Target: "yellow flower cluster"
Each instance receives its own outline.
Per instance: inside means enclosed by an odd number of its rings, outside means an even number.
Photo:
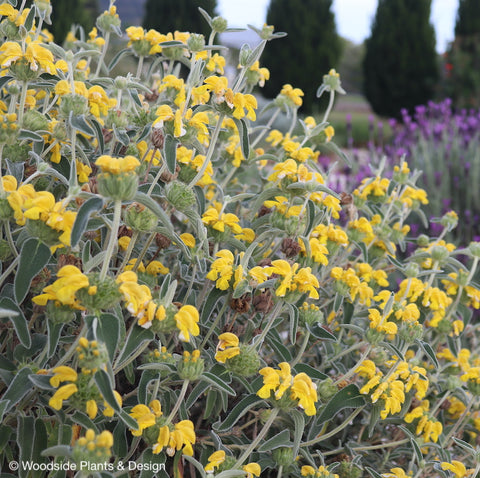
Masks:
[[[263,377],[263,386],[258,390],[257,395],[263,399],[271,398],[276,401],[281,400],[284,396],[288,397],[299,406],[304,409],[307,416],[316,415],[316,409],[315,403],[318,399],[317,394],[317,388],[309,376],[302,372],[292,377],[290,364],[285,362],[281,362],[278,370],[270,367],[266,367],[260,370],[260,373]]]

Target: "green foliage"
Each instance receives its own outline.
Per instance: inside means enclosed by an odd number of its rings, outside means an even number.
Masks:
[[[216,15],[215,11],[217,7],[217,0],[146,0],[143,24],[144,28],[149,29],[154,29],[162,33],[178,31],[198,32],[207,35],[210,31],[207,23],[198,11],[199,7],[203,9],[212,17]]]
[[[364,92],[374,111],[381,116],[398,116],[402,108],[412,109],[416,105],[424,103],[433,97],[438,75],[435,47],[435,33],[433,27],[429,22],[431,6],[431,0],[379,0],[377,9],[370,36],[366,41],[366,52],[364,62]]]
[[[271,0],[268,10],[266,20],[268,25],[274,25],[276,30],[287,32],[288,36],[268,45],[263,56],[264,66],[270,70],[271,78],[266,84],[263,91],[267,96],[272,97],[278,94],[284,84],[289,83],[302,90],[305,94],[303,101],[303,109],[310,113],[316,101],[316,91],[321,82],[321,75],[330,69],[338,67],[341,51],[341,43],[336,31],[334,15],[331,10],[332,0]]]
[[[480,3],[475,0],[460,0],[455,28],[455,38],[446,54],[445,75],[445,94],[453,99],[455,105],[459,107],[478,107],[479,103],[480,85]]]

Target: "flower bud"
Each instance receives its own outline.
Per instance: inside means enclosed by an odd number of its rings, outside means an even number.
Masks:
[[[406,267],[404,272],[407,278],[416,278],[420,272],[420,267],[418,264],[411,262]]]
[[[12,76],[19,81],[25,82],[29,82],[37,78],[41,72],[41,69],[32,70],[30,64],[26,58],[20,58],[13,62],[10,67],[9,71]]]
[[[165,194],[168,201],[178,210],[183,211],[190,209],[196,202],[196,197],[194,192],[186,185],[178,181],[174,181],[167,184],[165,188]]]
[[[205,40],[204,35],[200,34],[194,34],[192,33],[187,40],[187,45],[191,52],[199,52],[205,49]]]
[[[108,360],[108,353],[105,345],[103,342],[99,342],[95,340],[89,341],[84,337],[80,337],[79,344],[76,349],[78,361],[78,363],[84,374],[94,373],[99,369],[103,369]]]
[[[204,360],[200,356],[200,350],[194,350],[191,355],[187,350],[183,354],[183,358],[179,361],[178,366],[178,373],[180,377],[185,380],[194,381],[198,379],[202,374],[204,370]]]
[[[104,431],[97,435],[95,433],[93,429],[87,429],[85,436],[78,439],[73,447],[72,454],[73,459],[77,464],[84,463],[88,463],[91,465],[97,463],[102,465],[109,462],[111,455],[111,448],[113,445],[113,435],[108,431]]]
[[[48,130],[48,120],[43,114],[38,111],[34,109],[31,109],[26,111],[23,117],[22,127],[27,130],[34,131],[44,130]]]
[[[476,258],[480,258],[480,242],[471,242],[468,247],[468,249],[471,255]]]
[[[72,321],[75,317],[75,313],[73,309],[69,306],[61,305],[55,305],[55,301],[48,301],[46,307],[46,312],[45,314],[49,321],[54,324],[64,324]]]
[[[116,175],[108,173],[100,173],[97,177],[97,182],[98,192],[104,197],[116,200],[123,200],[127,201],[133,199],[137,191],[138,185],[138,176],[134,173],[121,173]]]
[[[62,96],[62,100],[59,109],[61,116],[68,118],[71,112],[75,116],[79,116],[88,113],[88,100],[83,96],[78,94],[74,94],[70,93]]]
[[[366,339],[369,343],[373,345],[377,345],[379,343],[384,339],[385,335],[384,333],[374,328],[369,328],[366,333]]]
[[[241,343],[239,346],[240,351],[239,354],[225,361],[225,365],[228,370],[240,376],[247,377],[257,373],[260,367],[261,361],[258,352],[252,347]]]
[[[241,48],[239,55],[239,64],[242,66],[246,66],[250,57],[252,53],[252,49],[251,48],[248,44],[244,44]]]
[[[462,388],[462,381],[456,372],[454,375],[448,375],[446,382],[446,389],[450,391],[455,391]]]
[[[178,311],[178,308],[173,304],[166,308],[165,317],[161,320],[156,319],[152,321],[151,330],[155,333],[169,333],[176,330],[176,326],[175,315]]]
[[[446,228],[449,232],[450,231],[457,227],[458,221],[458,215],[453,211],[448,211],[440,220],[440,224]]]
[[[361,469],[357,465],[351,462],[344,460],[340,462],[339,467],[335,470],[339,474],[333,476],[340,476],[343,478],[361,478],[363,473]]]
[[[31,151],[31,146],[28,144],[19,145],[13,144],[8,144],[4,147],[3,154],[3,158],[7,158],[9,160],[13,163],[21,163],[27,161],[29,158],[29,154]]]
[[[309,304],[305,302],[299,309],[299,320],[301,324],[306,325],[313,325],[316,323],[323,323],[324,318],[324,314],[319,308],[319,307],[313,304]]]
[[[399,333],[399,338],[403,340],[408,344],[413,344],[417,340],[422,339],[424,329],[422,325],[418,323],[406,323],[400,328]]]
[[[78,300],[88,311],[97,311],[110,309],[120,302],[121,298],[121,295],[118,289],[118,285],[112,277],[107,277],[101,281],[99,273],[91,273],[87,275],[89,283],[89,286],[78,290],[76,294]]]
[[[428,236],[424,234],[421,234],[417,239],[417,245],[420,247],[428,247],[430,243],[430,240]]]
[[[334,384],[332,379],[329,377],[318,384],[317,388],[317,392],[320,400],[326,402],[334,395],[338,392],[338,387]]]
[[[51,5],[49,0],[35,0],[34,3],[38,12],[39,12],[41,18],[49,18],[52,11],[52,5]]]
[[[272,451],[273,458],[277,465],[284,467],[288,467],[295,461],[295,457],[293,455],[293,449],[288,447],[282,447],[276,448]]]
[[[218,16],[212,19],[212,28],[214,32],[220,33],[224,32],[228,27],[228,23],[226,19],[222,17]]]
[[[341,86],[341,82],[339,73],[337,73],[335,69],[331,69],[328,74],[323,76],[323,83],[326,87],[327,91],[331,91],[332,90],[342,94],[345,94],[345,92]]]
[[[449,252],[447,248],[443,246],[437,245],[433,247],[432,248],[430,252],[430,253],[433,260],[438,262],[439,263],[443,263],[447,260],[449,256]]]
[[[260,35],[261,38],[265,40],[269,40],[272,36],[274,30],[274,26],[268,25],[265,24],[262,28]]]
[[[112,6],[108,11],[106,11],[97,18],[96,24],[99,29],[103,32],[116,32],[120,28],[121,22],[120,18],[116,12],[116,7]]]
[[[134,203],[126,209],[125,218],[125,222],[127,226],[134,230],[141,232],[152,232],[158,223],[158,219],[156,215],[149,209],[142,205],[137,203]]]

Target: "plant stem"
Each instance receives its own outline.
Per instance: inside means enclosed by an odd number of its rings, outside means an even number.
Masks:
[[[201,344],[198,350],[202,350],[210,337],[219,323],[221,318],[223,315],[228,305],[228,300],[225,300],[225,301],[217,315],[214,322],[213,323],[210,327]]]
[[[18,118],[18,123],[21,128],[21,126],[23,118],[26,99],[28,88],[28,83],[25,81],[23,81],[22,84],[21,94],[19,103]]]
[[[338,379],[333,385],[337,385],[341,382],[347,380],[352,376],[354,375],[356,370],[366,358],[370,352],[372,347],[373,346],[369,345],[356,364],[343,376]]]
[[[262,428],[259,433],[256,437],[240,457],[233,466],[232,468],[236,468],[241,466],[248,458],[266,434],[273,423],[277,417],[280,409],[274,408],[271,412],[269,417]]]
[[[330,113],[333,106],[335,95],[335,91],[332,89],[331,88],[330,93],[329,102],[323,118],[322,123],[326,122],[328,119]]]
[[[271,328],[274,322],[277,317],[281,312],[281,311],[283,304],[280,300],[275,306],[273,310],[271,311],[269,320],[262,332],[255,341],[254,348],[257,348],[261,346],[268,332]]]
[[[127,264],[130,258],[130,257],[140,233],[138,231],[134,231],[131,238],[121,264],[117,272],[117,275],[119,275]]]
[[[315,444],[330,438],[348,426],[351,421],[366,407],[363,406],[356,409],[352,414],[348,416],[344,422],[330,432],[325,434],[303,443],[299,446],[304,447],[308,447]]]
[[[102,52],[100,57],[94,77],[97,78],[100,72],[102,66],[104,62],[105,56],[108,48],[110,37],[110,33],[111,32],[107,31],[104,38],[105,42],[103,46]]]
[[[182,386],[181,390],[174,407],[170,413],[167,419],[167,423],[171,423],[181,404],[182,403],[186,393],[189,384],[189,380],[185,379],[182,385]]]
[[[295,359],[290,363],[291,368],[295,367],[302,358],[308,344],[311,335],[309,330],[308,332],[308,329],[305,335],[304,340],[299,350]]]
[[[188,186],[191,188],[202,178],[208,165],[209,164],[214,152],[216,143],[220,132],[223,120],[225,115],[223,113],[219,115],[215,129],[210,139],[210,142],[208,150],[202,166],[197,173]]]
[[[106,277],[109,268],[109,264],[112,257],[115,246],[117,242],[117,238],[121,215],[121,208],[122,204],[121,200],[117,199],[114,203],[114,215],[112,225],[110,232],[108,245],[106,253],[100,274],[100,280],[104,280]]]
[[[139,266],[143,259],[147,251],[154,239],[157,233],[153,232],[154,233],[151,233],[144,245],[133,267],[132,271],[135,272],[137,271]]]

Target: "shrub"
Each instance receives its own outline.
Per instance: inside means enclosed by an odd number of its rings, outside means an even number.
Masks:
[[[23,476],[141,476],[302,476],[344,477],[445,476],[478,472],[477,452],[479,375],[476,324],[470,322],[471,309],[480,307],[480,290],[472,281],[480,256],[480,243],[461,250],[435,237],[409,238],[408,217],[426,201],[404,162],[390,180],[377,175],[364,181],[352,196],[339,196],[328,187],[328,176],[317,163],[319,145],[332,144],[333,128],[309,118],[299,122],[293,113],[301,104],[301,91],[287,84],[263,114],[289,110],[295,135],[256,126],[256,99],[247,92],[267,75],[256,63],[266,42],[275,38],[272,27],[263,27],[259,49],[241,55],[239,73],[232,84],[224,75],[218,49],[193,33],[167,34],[128,28],[129,47],[109,65],[103,64],[110,35],[121,32],[114,5],[97,19],[100,36],[90,33],[88,42],[72,42],[68,50],[48,41],[35,26],[46,2],[39,0],[29,14],[2,3],[0,10],[10,34],[0,48],[2,75],[1,181],[2,255],[1,293],[1,467]],[[109,78],[108,71],[125,53],[140,57],[136,76]],[[342,87],[334,70],[324,76],[321,89],[333,97]],[[179,61],[191,67],[186,81],[174,75]],[[395,256],[409,241],[414,249],[403,262]],[[467,267],[455,259],[460,253],[470,258]],[[208,19],[215,32],[226,22]],[[447,215],[442,225],[450,228],[454,215]]]

